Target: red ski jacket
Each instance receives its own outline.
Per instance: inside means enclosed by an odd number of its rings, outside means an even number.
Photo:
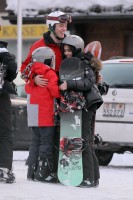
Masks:
[[[21,74],[26,67],[31,61],[32,59],[31,60],[31,55],[34,50],[39,47],[46,46],[50,47],[55,53],[55,70],[58,74],[59,71],[59,68],[62,60],[62,56],[61,54],[60,47],[55,43],[54,42],[50,36],[50,33],[48,32],[44,34],[44,38],[41,39],[35,42],[31,47],[28,55],[24,62],[22,63],[21,70]]]
[[[54,99],[56,98],[60,98],[60,93],[58,85],[58,78],[54,70],[52,69],[48,66],[43,64],[43,63],[36,62],[32,65],[31,70],[30,79],[28,83],[27,82],[25,88],[27,95],[27,104],[28,122],[28,126],[32,127],[35,126],[54,126]],[[34,74],[37,74],[44,75],[44,78],[48,79],[49,81],[47,86],[43,87],[38,86],[34,84],[32,84],[32,78]]]

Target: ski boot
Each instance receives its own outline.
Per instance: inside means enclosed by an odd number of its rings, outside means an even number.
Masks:
[[[87,188],[91,188],[96,186],[95,185],[94,181],[91,181],[87,179],[85,180],[83,180],[81,184],[80,183],[79,187]]]
[[[59,182],[57,174],[53,172],[51,172],[49,176],[46,178],[44,182],[54,183],[58,183]]]
[[[35,175],[35,180],[42,181],[42,182],[46,180],[44,179],[47,179],[50,174],[51,170],[52,172],[53,165],[50,159],[45,158],[43,157],[39,157],[38,160],[38,164],[37,169]]]
[[[28,180],[34,180],[35,175],[36,171],[36,165],[31,165],[33,166],[28,166],[27,177]]]
[[[99,180],[98,179],[94,181],[95,187],[98,187],[99,185]]]
[[[5,168],[0,168],[0,182],[10,183],[14,183],[15,181],[15,177],[14,173],[11,172],[13,171]]]

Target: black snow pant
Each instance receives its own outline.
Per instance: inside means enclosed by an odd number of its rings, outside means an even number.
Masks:
[[[53,126],[51,127],[32,127],[33,132],[32,133],[32,141],[29,150],[29,155],[26,163],[28,166],[37,165],[38,161],[38,157],[47,158],[45,159],[53,160],[53,153],[54,141],[55,127]]]
[[[11,119],[11,105],[10,96],[7,94],[0,94],[0,167],[11,169],[12,168],[13,152],[13,141]]]
[[[54,136],[54,146],[53,161],[53,172],[56,173],[57,173],[58,169],[58,165],[59,153],[59,149],[60,135],[60,126],[59,125],[55,127],[56,132]]]
[[[100,177],[99,168],[99,164],[97,158],[95,154],[94,145],[94,134],[95,116],[97,106],[95,105],[94,105],[90,107],[87,113],[84,109],[82,112],[82,137],[84,140],[85,144],[85,148],[83,152],[83,179],[85,180],[87,179],[91,181],[95,181],[99,179]]]

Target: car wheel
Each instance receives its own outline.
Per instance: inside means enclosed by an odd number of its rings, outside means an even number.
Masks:
[[[101,166],[107,166],[110,162],[111,161],[113,156],[113,152],[100,150],[95,150],[96,155],[98,159],[100,167]]]

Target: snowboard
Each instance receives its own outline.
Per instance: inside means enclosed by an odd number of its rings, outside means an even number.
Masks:
[[[86,47],[85,46],[84,53],[87,53],[89,50],[91,52],[93,56],[99,59],[101,58],[102,47],[100,42],[98,41],[94,41],[90,42]]]
[[[81,137],[82,131],[82,107],[84,106],[85,102],[81,92],[76,93],[72,91],[70,91],[70,92],[66,90],[61,96],[60,109],[61,110],[60,115],[60,148],[59,152],[58,169],[58,177],[60,182],[65,185],[70,186],[79,186],[83,179],[82,152],[83,142]],[[82,66],[82,62],[78,58],[72,57],[73,58],[68,58],[64,59],[60,67],[59,76],[61,82],[65,81],[66,80],[76,80],[76,81],[80,80],[84,78],[84,71]]]

